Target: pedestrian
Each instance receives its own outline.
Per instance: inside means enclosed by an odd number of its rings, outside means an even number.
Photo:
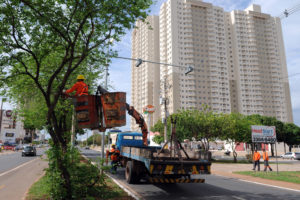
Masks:
[[[272,169],[269,165],[269,161],[268,163],[269,159],[269,157],[267,151],[266,153],[265,149],[263,149],[263,153],[264,167],[264,171],[268,171],[267,170],[268,167],[271,172],[272,170]]]
[[[259,172],[260,170],[260,160],[261,156],[259,152],[258,153],[256,149],[253,155],[253,163],[254,161],[253,166],[253,170],[256,170],[256,165],[258,169]]]
[[[108,156],[110,156],[111,162],[111,171],[112,173],[116,173],[117,169],[117,165],[119,160],[120,151],[117,149],[116,148],[115,144],[112,144],[112,148],[110,152],[109,151]]]
[[[73,96],[77,96],[88,95],[88,85],[84,82],[84,78],[85,79],[83,75],[78,75],[77,78],[77,82],[72,86],[73,87],[65,91],[66,94],[73,93],[71,92],[76,91],[75,95]]]

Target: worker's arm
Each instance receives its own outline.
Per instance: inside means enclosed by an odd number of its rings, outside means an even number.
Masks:
[[[67,90],[66,91],[67,95],[69,93],[71,93],[77,89],[78,85],[76,82],[72,87],[73,88],[71,88]]]

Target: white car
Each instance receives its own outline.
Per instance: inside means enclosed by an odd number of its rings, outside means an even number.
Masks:
[[[300,160],[300,152],[288,152],[280,156],[281,158],[286,159],[296,159]]]

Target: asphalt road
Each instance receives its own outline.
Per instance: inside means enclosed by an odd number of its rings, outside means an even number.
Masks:
[[[36,158],[37,157],[31,156],[22,157],[21,154],[22,151],[21,150],[13,153],[0,155],[0,174],[4,172],[14,168],[27,162],[32,160]],[[39,156],[43,154],[44,153],[44,149],[41,149],[37,148],[37,156]]]
[[[270,199],[275,200],[300,200],[300,192],[272,187],[270,186],[260,185],[230,178],[212,175],[205,175],[206,183],[202,184],[196,184],[192,183],[184,184],[168,184],[154,185],[145,181],[139,184],[132,184],[130,185],[126,183],[125,178],[124,169],[118,168],[117,174],[111,176],[118,180],[127,189],[134,192],[134,194],[142,199],[153,200],[151,199],[160,200],[160,199],[164,200],[187,199],[191,200],[195,199],[208,200],[229,200],[233,199],[242,200],[266,200]],[[92,150],[82,150],[82,153],[94,161],[99,160],[100,153]]]

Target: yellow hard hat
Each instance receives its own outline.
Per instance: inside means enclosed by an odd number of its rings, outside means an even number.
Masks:
[[[78,75],[77,78],[77,80],[84,80],[85,79],[83,75]]]
[[[115,147],[115,144],[110,145],[113,147]]]

